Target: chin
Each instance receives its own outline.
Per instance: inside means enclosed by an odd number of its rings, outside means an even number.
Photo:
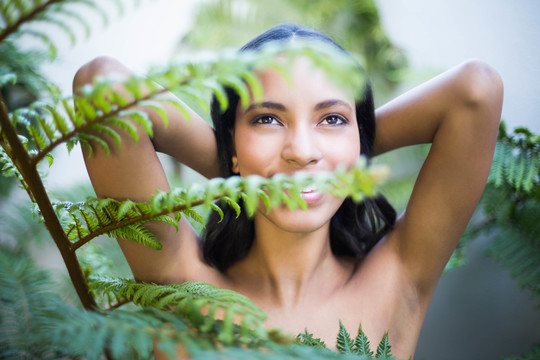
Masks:
[[[268,222],[282,231],[293,233],[309,233],[317,231],[324,227],[328,227],[333,216],[341,205],[342,201],[340,199],[339,204],[337,201],[332,204],[321,204],[318,206],[309,206],[307,210],[299,209],[292,211],[285,206],[274,208],[267,214],[264,208],[259,210],[256,216],[261,218],[255,221],[263,221]]]

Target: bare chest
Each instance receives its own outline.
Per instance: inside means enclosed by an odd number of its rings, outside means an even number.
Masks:
[[[370,286],[361,286],[354,289],[346,289],[334,293],[325,299],[316,294],[309,296],[300,304],[293,306],[281,306],[274,302],[251,295],[253,302],[268,315],[267,326],[280,328],[285,332],[295,336],[306,331],[323,340],[328,348],[335,349],[340,322],[344,325],[353,340],[358,334],[361,327],[371,343],[372,350],[376,350],[377,346],[388,331],[393,355],[399,358],[409,358],[414,352],[425,313],[408,295],[394,291],[386,291],[372,292]]]

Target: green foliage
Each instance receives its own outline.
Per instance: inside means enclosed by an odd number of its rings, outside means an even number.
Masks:
[[[152,125],[144,109],[153,109],[166,124],[168,120],[162,104],[170,103],[188,118],[185,106],[162,95],[168,90],[191,99],[205,109],[209,93],[213,94],[225,110],[228,105],[224,87],[234,88],[245,101],[251,93],[258,99],[262,96],[261,87],[253,73],[256,69],[272,67],[288,78],[289,62],[274,62],[276,51],[286,51],[292,61],[296,56],[307,56],[321,69],[331,69],[339,85],[350,90],[366,80],[352,76],[350,60],[327,53],[328,49],[297,44],[288,49],[267,48],[260,56],[245,53],[241,58],[229,51],[212,58],[182,60],[153,70],[148,77],[123,79],[103,78],[79,90],[75,97],[62,97],[52,84],[39,75],[37,64],[44,59],[42,52],[35,50],[24,52],[18,48],[17,42],[24,36],[36,37],[47,50],[50,59],[56,57],[57,48],[40,25],[47,24],[59,29],[72,41],[77,41],[77,31],[90,32],[89,23],[82,14],[89,10],[107,20],[111,14],[89,0],[0,0],[0,88],[0,158],[2,178],[14,177],[28,193],[35,214],[44,222],[62,254],[72,280],[86,311],[68,305],[57,296],[47,275],[35,267],[24,254],[24,246],[16,245],[17,251],[0,247],[0,358],[55,358],[79,356],[86,358],[149,358],[154,342],[172,357],[180,342],[194,358],[225,358],[276,359],[389,358],[391,349],[386,333],[374,354],[362,328],[354,342],[341,323],[337,342],[341,355],[324,348],[326,344],[306,331],[297,337],[297,342],[275,330],[267,330],[263,325],[265,315],[246,298],[236,293],[199,283],[164,285],[139,283],[132,280],[105,276],[112,272],[92,240],[103,234],[135,241],[155,249],[160,249],[160,241],[143,226],[147,220],[161,220],[175,227],[182,214],[204,223],[200,209],[221,211],[213,204],[216,199],[223,199],[238,212],[245,211],[251,215],[261,201],[269,208],[284,203],[292,209],[305,206],[298,190],[309,183],[338,196],[351,196],[358,201],[375,193],[384,173],[380,168],[368,167],[362,160],[350,170],[341,168],[314,176],[300,173],[291,176],[277,175],[270,179],[255,177],[211,180],[204,186],[198,184],[157,194],[147,203],[90,198],[85,201],[56,202],[43,186],[38,166],[44,160],[53,165],[53,150],[65,143],[69,151],[78,143],[91,154],[98,147],[108,154],[126,139],[137,141],[141,134],[152,135]],[[536,297],[540,293],[539,226],[535,218],[539,211],[539,138],[525,129],[518,129],[511,135],[502,128],[488,187],[482,201],[485,220],[470,231],[471,236],[484,231],[494,235],[492,254],[512,269],[523,287],[530,289]],[[376,72],[389,83],[395,82],[405,64],[404,57],[382,32],[375,5],[371,2],[318,1],[309,1],[312,25],[331,33],[350,32],[364,34],[356,49],[366,54],[365,64],[369,71]],[[42,99],[24,107],[5,105],[6,88],[23,85]],[[288,1],[289,14],[305,9],[308,0]],[[218,3],[236,21],[231,2],[223,0]],[[104,310],[93,308],[94,298],[88,299],[90,288]],[[324,28],[321,14],[337,19]],[[256,1],[246,1],[249,11],[255,11]],[[121,84],[122,92],[111,89],[112,82]],[[114,0],[120,12],[124,2]],[[34,236],[29,232],[20,232],[19,236]],[[246,207],[239,207],[240,198]]]
[[[500,360],[534,360],[540,358],[540,344],[536,344],[538,345],[533,346],[530,351],[520,356],[514,356],[506,357]]]
[[[40,341],[34,334],[50,327],[52,322],[48,316],[48,312],[55,309],[58,303],[58,296],[49,290],[52,284],[44,272],[39,270],[26,258],[7,248],[0,247],[0,300],[0,358],[52,358],[51,354],[56,353],[49,345]]]
[[[365,355],[369,357],[373,357],[373,353],[371,349],[371,345],[369,340],[363,331],[361,326],[360,324],[359,332],[355,340],[354,347],[354,348],[358,354]]]
[[[106,234],[114,238],[122,238],[137,242],[154,249],[160,249],[161,245],[156,237],[142,225],[149,220],[158,220],[174,226],[178,230],[178,221],[183,213],[199,221],[205,222],[192,207],[199,205],[222,212],[213,202],[224,197],[233,208],[241,211],[238,201],[243,199],[248,215],[252,216],[257,208],[259,200],[263,200],[269,211],[271,207],[284,203],[292,210],[306,205],[298,189],[310,184],[315,184],[318,189],[340,196],[351,196],[359,202],[363,197],[376,194],[377,185],[385,176],[385,169],[380,166],[368,168],[364,159],[360,159],[351,169],[339,168],[332,172],[322,172],[315,175],[300,173],[290,176],[280,174],[268,179],[253,175],[248,177],[214,178],[202,186],[196,183],[187,188],[175,188],[168,192],[159,192],[146,203],[135,203],[129,200],[121,202],[113,199],[88,198],[86,202],[56,202],[52,204],[62,224],[68,239],[74,242],[73,247],[77,249],[99,235]],[[174,217],[168,216],[172,212]]]
[[[492,169],[488,181],[496,187],[500,187],[504,184],[510,186],[517,194],[521,193],[532,194],[537,200],[540,195],[540,136],[534,134],[525,128],[519,128],[515,129],[513,134],[508,134],[505,124],[503,122],[500,127],[499,140],[495,152]]]
[[[510,269],[512,275],[518,278],[521,287],[530,291],[533,297],[538,298],[540,293],[540,224],[537,217],[540,212],[540,204],[538,200],[540,196],[540,137],[523,128],[515,129],[513,133],[508,132],[502,122],[492,168],[480,205],[483,212],[482,220],[469,228],[468,232],[474,235],[483,234],[488,234],[493,240],[488,250],[489,254],[506,267]]]
[[[323,341],[319,338],[314,338],[313,334],[308,332],[307,329],[302,333],[298,334],[296,338],[296,343],[299,344],[312,347],[321,350],[328,350],[324,341]]]
[[[205,283],[188,282],[181,284],[155,285],[142,283],[127,279],[120,279],[100,277],[91,277],[90,282],[90,289],[98,292],[121,303],[129,301],[146,308],[151,307],[161,310],[172,310],[180,317],[193,327],[197,329],[199,333],[215,339],[221,343],[229,345],[234,344],[241,344],[248,345],[259,344],[271,338],[264,326],[265,314],[253,305],[249,299],[231,290],[221,289]],[[218,316],[224,320],[217,320]]]
[[[257,34],[276,24],[287,22],[305,24],[330,35],[347,49],[361,57],[361,62],[375,82],[388,87],[400,82],[407,65],[407,60],[402,50],[392,43],[382,28],[376,2],[372,0],[353,1],[347,0],[326,1],[322,0],[249,0],[241,2],[230,0],[214,0],[206,2],[199,7],[195,19],[196,27],[184,37],[182,43],[184,47],[214,49],[226,46],[239,47]]]
[[[367,359],[392,359],[390,341],[389,343],[388,333],[386,333],[377,348],[375,356],[371,350],[370,342],[360,326],[358,335],[354,341],[340,320],[339,325],[339,330],[337,340],[337,347],[341,354],[357,354],[362,356]]]
[[[337,338],[337,346],[338,350],[342,353],[352,353],[354,352],[353,347],[355,342],[351,339],[350,335],[346,329],[340,321],[339,324],[339,330]]]

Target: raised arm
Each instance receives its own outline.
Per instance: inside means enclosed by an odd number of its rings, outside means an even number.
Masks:
[[[422,167],[406,210],[397,222],[395,231],[389,236],[387,243],[395,250],[407,274],[421,291],[431,292],[469,221],[483,191],[490,168],[500,120],[503,94],[503,87],[499,75],[489,66],[481,61],[471,60],[451,69],[428,82],[410,91],[377,110],[377,136],[374,149],[377,154],[413,144],[432,143],[429,154]]]
[[[123,143],[118,147],[104,135],[103,139],[111,145],[111,153],[108,157],[99,146],[95,146],[91,155],[84,151],[85,162],[93,186],[98,197],[109,197],[122,200],[129,199],[139,202],[146,201],[159,190],[169,191],[169,183],[155,151],[160,151],[170,155],[208,177],[218,176],[218,171],[216,146],[212,129],[194,112],[190,111],[190,122],[186,121],[178,110],[170,104],[163,102],[169,118],[169,124],[166,128],[163,121],[153,110],[145,109],[153,124],[154,137],[150,138],[136,123],[140,139],[136,144],[127,133],[122,130],[118,131]],[[119,239],[119,243],[135,277],[140,280],[164,283],[172,281],[178,282],[189,276],[190,272],[201,271],[204,266],[199,251],[197,237],[185,219],[181,219],[179,233],[175,232],[172,226],[159,222],[149,222],[147,227],[161,240],[163,247],[159,252],[127,240]],[[77,89],[86,84],[92,83],[95,77],[111,74],[130,76],[130,71],[119,62],[111,58],[102,57],[94,60],[82,67],[77,73],[74,79],[74,93],[77,94]],[[122,91],[121,85],[113,84],[116,90]]]

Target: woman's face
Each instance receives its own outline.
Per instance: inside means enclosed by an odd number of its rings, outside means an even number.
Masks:
[[[338,164],[352,166],[360,154],[359,132],[356,118],[354,98],[343,91],[333,82],[327,78],[322,70],[312,66],[308,59],[300,58],[295,60],[291,73],[291,83],[272,69],[258,74],[264,90],[262,101],[239,105],[237,110],[233,140],[233,171],[243,176],[255,174],[265,177],[270,177],[277,173],[291,174],[298,171],[312,173],[322,171],[333,171]],[[285,230],[295,232],[312,231],[328,223],[343,201],[326,193],[320,193],[311,185],[302,190],[302,196],[308,205],[308,211],[299,210],[292,212],[284,206],[272,209],[268,214],[262,205],[255,215],[255,220],[262,218]]]

